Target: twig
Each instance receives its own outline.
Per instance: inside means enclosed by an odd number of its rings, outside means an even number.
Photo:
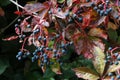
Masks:
[[[19,7],[17,5],[17,9],[19,12]],[[18,3],[18,0],[15,1]]]
[[[0,31],[0,35],[2,33],[14,23],[19,17],[19,16],[15,18],[9,25],[4,28],[3,27]]]
[[[12,0],[8,0],[10,1],[19,7],[23,9],[24,9],[24,7],[20,5],[16,2]]]
[[[13,3],[17,6],[29,13],[32,14],[32,13],[36,15],[38,14],[35,12],[28,11],[22,6],[16,2],[12,0],[8,0],[11,1]]]

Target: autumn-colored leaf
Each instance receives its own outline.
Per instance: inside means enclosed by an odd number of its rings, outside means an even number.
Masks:
[[[105,55],[103,51],[97,46],[94,46],[93,51],[94,58],[93,63],[95,68],[98,73],[102,76],[102,75],[104,71],[105,65]]]
[[[16,34],[20,35],[18,34],[20,34],[20,30],[17,26],[15,29]]]
[[[0,7],[0,16],[4,16],[5,14],[4,10]]]
[[[104,53],[105,50],[105,44],[102,42],[103,41],[97,38],[93,40],[94,44],[100,48]]]
[[[90,30],[88,34],[91,36],[101,37],[102,38],[107,39],[107,35],[104,30],[103,30],[99,28],[94,28],[90,29]]]
[[[44,8],[46,7],[42,4],[40,3],[28,3],[30,4],[26,4],[24,7],[27,12],[33,12],[31,13],[36,12],[37,12],[43,9]]]
[[[87,2],[89,3],[83,3],[79,6],[84,7],[91,7],[92,2]]]
[[[113,23],[112,22],[108,22],[108,27],[106,28],[110,29],[110,28],[114,30],[115,30],[119,27],[117,26]]]
[[[74,36],[76,34],[80,33],[80,32],[75,26],[75,24],[71,24],[67,25],[67,26],[65,30],[65,32],[66,38],[71,39],[73,35]]]
[[[21,31],[26,32],[31,32],[33,30],[31,28],[27,28],[28,23],[25,19],[20,25],[21,29]]]
[[[76,74],[78,78],[82,78],[86,80],[86,79],[91,80],[95,80],[99,79],[99,76],[94,72],[90,69],[86,67],[81,67],[77,68],[73,69],[73,70]]]
[[[105,21],[106,17],[107,16],[102,16],[104,17],[100,17],[100,18],[96,24],[97,26],[101,24]]]
[[[74,43],[75,47],[75,49],[78,55],[82,54],[83,56],[84,54],[84,57],[89,59],[93,57],[92,53],[90,52],[92,52],[94,43],[93,42],[90,38],[82,36],[83,35],[78,35],[80,36],[76,36],[76,38],[73,38]]]
[[[56,9],[52,9],[52,12],[55,12],[53,14],[57,17],[63,19],[67,18],[66,17],[67,12],[68,14],[68,10],[65,10],[64,13],[61,9],[60,12],[58,9],[54,10]]]
[[[18,38],[18,36],[13,36],[6,38],[5,38],[1,40],[8,41],[14,40]]]

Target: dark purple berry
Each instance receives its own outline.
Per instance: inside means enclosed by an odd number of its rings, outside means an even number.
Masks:
[[[117,61],[115,61],[114,64],[117,65],[120,63]]]
[[[42,36],[39,36],[38,39],[38,41],[42,40]]]
[[[111,73],[108,73],[108,76],[113,76],[113,73],[109,72]]]
[[[92,9],[97,10],[98,8],[96,6]]]
[[[19,53],[18,51],[18,56],[22,56],[23,53],[20,51]]]
[[[30,23],[29,25],[28,23],[27,28],[31,28]]]
[[[120,75],[115,76],[118,78],[116,79],[120,79]]]

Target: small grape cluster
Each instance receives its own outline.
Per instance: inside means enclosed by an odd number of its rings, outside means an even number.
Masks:
[[[83,17],[82,16],[78,16],[79,12],[78,10],[77,13],[73,13],[72,15],[68,14],[70,13],[66,14],[66,17],[68,17],[68,23],[73,23],[75,19],[78,23],[79,22],[82,23],[83,21]]]
[[[113,65],[117,65],[116,66],[120,64],[119,61],[120,63],[120,53],[118,52],[114,52],[113,54],[113,50],[114,51],[119,48],[115,48],[109,47],[108,50],[106,57],[106,59],[105,63],[108,64],[109,64],[109,66]],[[107,73],[109,74],[107,75],[111,77],[111,80],[118,79],[120,79],[120,76],[118,72],[114,73],[110,72],[111,73]],[[115,76],[116,74],[116,78]]]
[[[50,60],[51,58],[54,59],[59,63],[62,62],[60,60],[60,56],[63,55],[65,55],[67,52],[67,48],[65,48],[73,44],[72,42],[65,44],[64,44],[61,45],[59,49],[58,47],[58,50],[54,48],[51,48],[43,46],[37,47],[37,48],[33,53],[32,62],[34,62],[34,61],[39,59],[40,61],[40,66],[43,67],[45,65],[49,65],[55,63]]]
[[[108,76],[112,78],[109,80],[116,80],[114,79],[119,80],[120,79],[120,75],[119,74],[115,76],[117,77],[114,76],[115,74],[111,72],[107,74],[109,75]]]
[[[71,42],[62,40],[63,39],[62,35],[56,33],[55,35],[51,37],[48,35],[46,30],[42,29],[44,27],[39,26],[35,28],[36,27],[32,26],[31,20],[29,20],[35,17],[30,18],[32,17],[28,17],[26,18],[22,21],[21,19],[18,19],[18,23],[16,24],[15,25],[16,30],[17,28],[16,32],[19,36],[21,44],[22,43],[23,44],[21,49],[16,56],[17,59],[20,60],[23,58],[25,58],[29,56],[30,55],[31,55],[30,57],[32,56],[31,61],[34,62],[39,60],[40,61],[40,65],[41,67],[55,63],[52,61],[51,60],[51,59],[55,59],[57,62],[61,64],[60,58],[61,56],[66,54],[67,52],[67,47],[73,44],[72,40]],[[24,50],[24,46],[27,39],[29,43],[30,42],[36,47],[35,51],[31,54],[30,54],[29,50],[25,49]],[[27,32],[26,33],[28,33],[31,35],[26,35],[24,30],[25,29],[29,31]],[[53,42],[51,46],[49,46],[50,41],[52,41]],[[33,40],[28,40],[31,39]],[[30,32],[29,30],[30,28]]]
[[[19,51],[17,55],[16,56],[17,59],[20,60],[23,58],[25,58],[30,55],[30,52],[26,51],[26,52]]]
[[[112,9],[109,5],[110,1],[108,0],[106,0],[105,3],[100,3],[100,4],[96,6],[97,5],[93,5],[93,9],[101,16],[107,16],[112,10]]]

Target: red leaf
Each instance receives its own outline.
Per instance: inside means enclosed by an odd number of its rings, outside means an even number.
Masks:
[[[1,40],[8,41],[14,40],[18,38],[18,36],[13,36],[9,37]]]
[[[18,34],[19,36],[20,32],[20,29],[16,27],[15,30],[16,34]]]

